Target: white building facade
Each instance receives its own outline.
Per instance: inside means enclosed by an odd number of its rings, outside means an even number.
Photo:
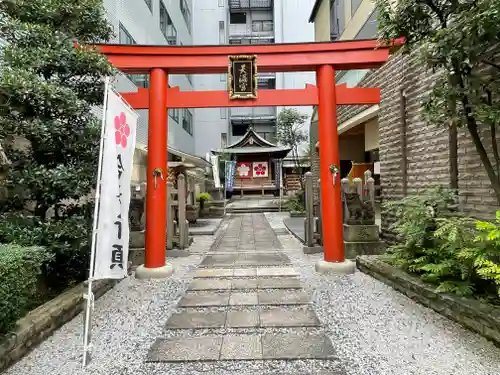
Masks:
[[[314,0],[103,0],[110,21],[115,28],[116,36],[112,43],[128,44],[173,45],[206,45],[314,42],[314,26],[307,21]],[[235,141],[245,133],[249,125],[253,125],[259,135],[271,142],[276,142],[276,120],[279,108],[267,107],[263,108],[239,108],[183,109],[169,110],[168,123],[168,146],[183,152],[203,156],[212,149],[220,148]],[[227,90],[227,74],[213,75],[169,75],[169,86],[179,86],[182,91]],[[259,88],[303,88],[306,83],[315,83],[315,73],[259,73]],[[144,75],[121,76],[116,80],[115,87],[120,92],[134,91],[139,87],[149,87],[148,77]],[[147,131],[148,115],[147,110],[141,110],[137,134],[138,148],[147,147]],[[313,108],[303,107],[299,110],[310,115]]]
[[[116,31],[115,39],[109,42],[123,44],[178,45],[193,45],[192,20],[192,14],[193,0],[103,0],[110,22]],[[190,109],[169,110],[168,123],[168,145],[184,152],[194,154],[194,124],[195,112]],[[126,77],[122,75],[116,79],[115,88],[121,92],[137,91],[137,87],[149,88],[149,81],[147,75],[135,75]],[[137,132],[137,138],[138,148],[144,149],[147,145],[147,138],[148,110],[139,110],[140,117]],[[189,91],[193,90],[192,77],[185,75],[169,75],[169,86],[179,86],[181,90]]]
[[[308,23],[308,15],[314,0],[193,0],[194,5],[193,12],[193,43],[199,45],[215,45],[226,44],[237,45],[310,42],[314,41],[314,27]],[[195,141],[195,151],[197,155],[205,155],[209,150],[223,147],[234,142],[244,135],[251,124],[258,134],[270,142],[276,143],[276,119],[280,109],[273,107],[259,107],[257,108],[243,108],[197,109],[194,123]],[[304,88],[306,83],[315,84],[315,73],[265,73],[257,75],[259,88],[279,89],[292,88]],[[195,90],[227,90],[227,73],[218,75],[195,75],[194,82]],[[310,115],[313,108],[303,107],[298,110]]]

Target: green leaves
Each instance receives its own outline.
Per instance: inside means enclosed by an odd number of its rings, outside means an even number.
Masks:
[[[492,150],[492,157],[487,153],[485,145],[497,143],[496,131],[500,123],[500,62],[499,58],[500,16],[500,0],[467,0],[461,1],[437,0],[401,0],[397,2],[390,0],[375,0],[379,15],[379,38],[386,41],[403,36],[407,40],[403,50],[420,54],[424,65],[432,72],[438,72],[439,76],[424,103],[427,121],[439,124],[466,127],[470,135],[486,171],[499,204],[500,204],[500,156],[497,148]],[[483,138],[482,126],[486,126],[490,134],[490,141]]]
[[[24,246],[45,246],[54,257],[43,264],[44,275],[50,275],[46,281],[50,287],[65,288],[73,281],[85,278],[88,265],[89,243],[91,230],[92,204],[88,202],[95,185],[99,150],[100,120],[93,113],[93,109],[102,104],[104,77],[114,74],[114,70],[105,57],[88,45],[95,42],[107,42],[114,32],[107,20],[101,0],[2,0],[0,4],[0,34],[7,43],[0,56],[0,138],[5,153],[11,163],[0,183],[0,188],[7,188],[9,198],[0,202],[0,242],[13,243]],[[75,48],[74,41],[79,41],[81,48]]]

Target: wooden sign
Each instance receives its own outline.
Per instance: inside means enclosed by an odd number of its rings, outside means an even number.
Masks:
[[[256,56],[229,56],[228,86],[230,99],[253,99],[257,98],[257,75]]]

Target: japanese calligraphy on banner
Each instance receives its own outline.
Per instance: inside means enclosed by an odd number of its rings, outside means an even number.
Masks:
[[[124,102],[122,98],[111,90],[109,90],[105,119],[105,135],[102,165],[100,200],[97,229],[94,270],[93,279],[119,279],[127,276],[128,249],[129,245],[129,219],[130,191],[136,135],[136,130],[138,115]]]
[[[281,159],[275,159],[275,180],[276,186],[277,188],[281,188],[282,178],[281,180],[282,170],[282,166]]]
[[[249,56],[229,56],[228,85],[230,99],[257,99],[257,72],[256,55],[251,55]]]
[[[236,161],[226,161],[226,167],[225,165],[226,171],[226,177],[225,175],[226,181],[226,190],[230,192],[234,191],[233,190],[234,179],[235,173]]]

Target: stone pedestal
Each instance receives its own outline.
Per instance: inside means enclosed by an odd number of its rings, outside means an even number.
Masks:
[[[352,225],[344,224],[344,239],[345,259],[354,259],[359,255],[373,255],[382,254],[385,248],[385,244],[379,239],[379,229],[378,225]]]

